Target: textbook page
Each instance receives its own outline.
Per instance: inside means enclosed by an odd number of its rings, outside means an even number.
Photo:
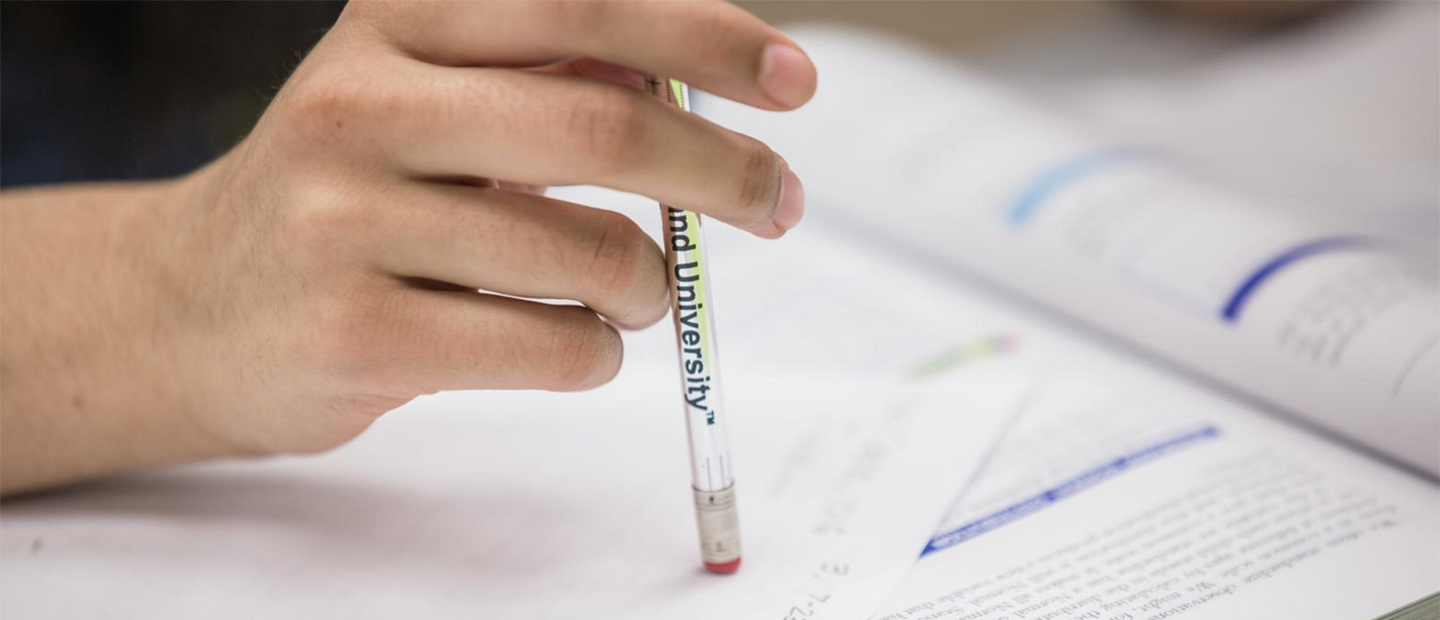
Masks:
[[[794,33],[820,67],[845,67],[827,75],[815,100],[799,111],[782,115],[745,109],[713,98],[697,99],[697,111],[740,130],[764,136],[804,176],[812,202],[830,207],[812,210],[812,219],[832,218],[873,243],[885,243],[916,260],[967,270],[1435,476],[1440,476],[1440,295],[1433,277],[1418,275],[1417,260],[1401,244],[1287,218],[1180,173],[1184,164],[1142,145],[1109,143],[1050,118],[1040,107],[990,89],[957,63],[860,31],[811,27]]]
[[[1315,620],[1371,620],[1440,592],[1440,490],[1414,477],[1275,421],[1248,408],[1097,352],[1077,349],[1062,355],[1072,367],[1049,377],[1028,401],[1019,421],[948,516],[904,584],[874,618],[878,620],[1122,620],[1284,618]]]
[[[1109,136],[1132,136],[1185,160],[1186,169],[1204,171],[1206,179],[1259,200],[1267,210],[1285,210],[1287,217],[1327,220],[1353,232],[1401,238],[1433,253],[1440,250],[1440,202],[1435,171],[1440,170],[1440,53],[1440,4],[1432,2],[1371,2],[1356,11],[1340,12],[1281,31],[1260,33],[1198,27],[1182,21],[1142,19],[1130,10],[1101,11],[1091,17],[1034,29],[964,55],[964,62],[1004,89],[1044,103],[1046,109]]]
[[[715,225],[712,244],[716,298],[744,553],[738,574],[718,577],[701,570],[671,326],[664,324],[626,336],[626,363],[615,383],[580,394],[472,392],[427,396],[383,417],[355,442],[324,456],[190,467],[112,480],[0,505],[0,616],[21,618],[293,617],[300,618],[651,618],[865,619],[912,567],[938,522],[988,453],[1028,390],[1027,373],[998,312],[953,292],[901,286],[872,296],[849,279],[868,277],[863,260],[796,235],[783,244],[766,243]],[[651,203],[644,213],[658,230],[660,213]]]

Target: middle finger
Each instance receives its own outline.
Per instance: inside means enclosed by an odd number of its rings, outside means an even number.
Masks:
[[[803,188],[780,156],[761,142],[673,108],[646,95],[596,81],[504,69],[439,67],[398,59],[411,64],[412,96],[400,114],[388,109],[375,134],[383,150],[411,175],[440,177],[473,176],[540,185],[591,184],[645,195],[672,206],[703,213],[764,237],[777,237],[797,224],[803,211]]]

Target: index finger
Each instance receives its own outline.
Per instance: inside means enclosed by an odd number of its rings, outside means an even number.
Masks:
[[[346,12],[349,19],[366,21],[400,51],[429,63],[456,66],[537,66],[586,55],[658,75],[674,77],[713,94],[763,109],[786,110],[805,104],[816,88],[816,70],[804,52],[776,29],[742,9],[720,1],[556,0],[552,1],[456,2],[353,2]]]

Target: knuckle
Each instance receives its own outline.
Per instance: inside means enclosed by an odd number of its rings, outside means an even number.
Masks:
[[[757,219],[769,220],[776,205],[780,188],[780,160],[778,154],[759,141],[750,140],[744,155],[742,175],[737,191],[737,203],[747,211],[753,213]]]
[[[730,48],[735,44],[737,29],[727,11],[718,10],[722,7],[701,5],[708,9],[697,19],[692,33],[691,42],[698,57],[707,58],[723,57]]]
[[[550,361],[547,375],[546,388],[557,391],[577,391],[592,388],[609,381],[618,370],[621,346],[618,334],[610,327],[602,322],[590,311],[583,308],[575,308],[573,312],[584,315],[558,322],[551,333]]]
[[[336,79],[327,74],[318,74],[289,86],[284,101],[290,126],[307,137],[336,135],[356,108],[358,96],[345,80]]]
[[[299,139],[308,142],[336,139],[354,133],[352,125],[370,118],[394,118],[406,108],[407,94],[404,89],[391,86],[379,81],[368,72],[346,65],[331,63],[310,72],[301,80],[287,86],[281,102],[286,128]]]
[[[637,95],[606,87],[589,89],[570,106],[567,128],[596,167],[605,172],[616,172],[634,166],[640,154],[640,148],[648,129],[649,122],[637,99]]]
[[[651,324],[663,315],[667,300],[665,283],[664,258],[655,245],[629,218],[614,212],[599,211],[600,223],[595,234],[593,250],[589,258],[592,281],[598,289],[595,294],[619,299],[616,319],[629,326],[643,326]]]
[[[309,356],[325,374],[359,383],[371,383],[382,379],[379,375],[385,369],[386,353],[385,335],[390,331],[386,318],[390,311],[389,305],[383,297],[356,283],[345,283],[321,298],[314,309],[313,329],[309,331]]]
[[[369,203],[354,195],[355,190],[345,184],[311,180],[294,193],[286,222],[289,234],[297,241],[298,249],[303,253],[333,254],[341,244],[360,242],[365,232],[377,226],[380,213],[369,207]]]
[[[637,269],[639,258],[634,237],[639,231],[629,219],[612,212],[597,212],[598,223],[594,232],[593,247],[589,257],[589,272],[602,290],[626,290],[638,281]]]

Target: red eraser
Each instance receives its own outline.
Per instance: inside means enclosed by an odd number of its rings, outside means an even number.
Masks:
[[[737,571],[741,563],[741,558],[737,558],[731,561],[723,563],[718,563],[704,562],[705,569],[712,573],[719,574],[733,574]]]

